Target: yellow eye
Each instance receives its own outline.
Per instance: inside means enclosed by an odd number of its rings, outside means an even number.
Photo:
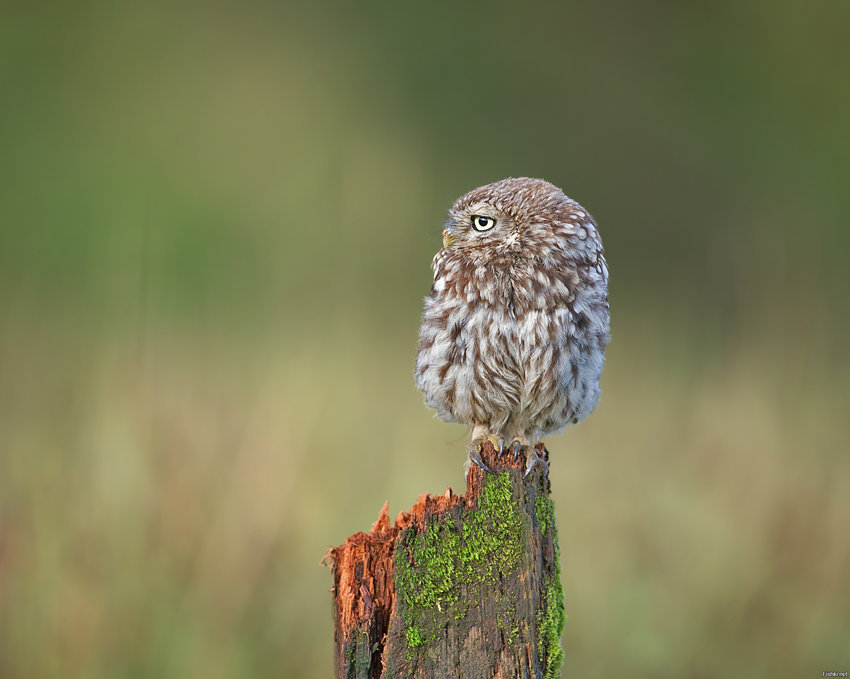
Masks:
[[[490,217],[479,215],[471,215],[471,221],[472,225],[475,230],[481,232],[492,229],[496,225],[496,220]]]

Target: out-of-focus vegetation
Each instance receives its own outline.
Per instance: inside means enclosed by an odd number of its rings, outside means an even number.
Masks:
[[[567,603],[564,677],[813,676],[850,666],[848,334],[850,175],[847,3],[711,3],[466,4],[438,3],[20,3],[0,10],[0,677],[327,677],[333,660],[329,573],[318,564],[326,548],[370,525],[386,498],[395,512],[409,507],[420,493],[463,488],[465,429],[433,419],[414,387],[411,374],[420,312],[446,209],[461,192],[505,176],[543,176],[589,207],[601,226],[612,274],[613,335],[600,409],[581,426],[549,440]]]

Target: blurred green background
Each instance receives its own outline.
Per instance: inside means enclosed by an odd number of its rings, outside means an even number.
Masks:
[[[600,407],[585,423],[549,440],[567,606],[564,677],[809,676],[850,668],[850,482],[847,336],[850,293],[849,4],[845,2],[593,3],[274,3],[252,0],[240,3],[3,3],[0,18],[0,677],[330,677],[332,670],[331,574],[319,564],[325,550],[371,524],[387,498],[394,516],[424,492],[463,491],[466,430],[434,419],[411,378],[419,320],[446,211],[457,195],[505,176],[544,176],[585,205],[599,222],[611,271],[612,336]]]

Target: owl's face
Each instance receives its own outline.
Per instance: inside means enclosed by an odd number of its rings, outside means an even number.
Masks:
[[[580,208],[558,188],[542,180],[525,178],[510,178],[478,188],[461,197],[452,208],[443,235],[444,247],[458,255],[478,259],[490,259],[533,252],[541,255],[541,249],[565,236],[576,219],[583,217],[585,213],[577,214]]]

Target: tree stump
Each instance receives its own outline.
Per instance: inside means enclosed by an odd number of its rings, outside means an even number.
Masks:
[[[563,655],[560,640],[565,620],[555,516],[547,478],[539,464],[527,478],[523,478],[525,460],[506,453],[500,460],[488,442],[481,455],[493,474],[472,466],[467,477],[467,495],[457,496],[449,488],[443,496],[422,496],[409,512],[401,512],[391,526],[386,503],[369,533],[359,532],[329,552],[334,578],[336,669],[338,679],[418,678],[439,679],[527,678],[550,679],[558,676]]]

